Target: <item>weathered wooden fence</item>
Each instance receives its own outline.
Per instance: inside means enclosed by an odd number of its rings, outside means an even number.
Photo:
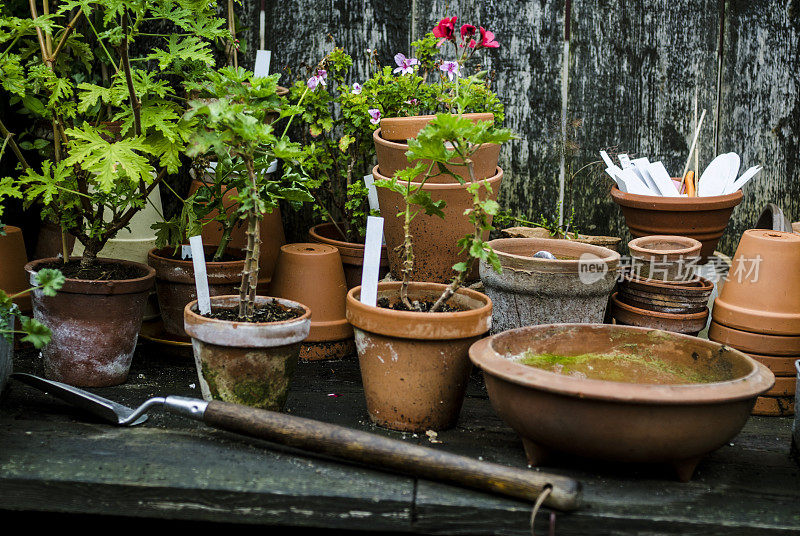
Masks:
[[[446,13],[494,30],[501,45],[486,61],[494,74],[495,88],[507,106],[506,124],[521,136],[503,150],[501,166],[507,171],[500,199],[507,208],[530,217],[557,214],[561,166],[574,168],[597,158],[597,150],[614,145],[621,151],[662,159],[668,169],[680,174],[692,138],[694,101],[708,113],[699,142],[701,171],[717,153],[735,151],[741,155],[743,168],[761,163],[765,168],[760,177],[746,188],[744,201],[737,209],[720,248],[732,254],[741,232],[753,224],[765,202],[774,201],[791,217],[800,218],[800,89],[800,2],[711,0],[458,0],[266,0],[266,44],[273,52],[273,71],[315,63],[334,42],[357,58],[355,79],[368,77],[364,49],[377,49],[386,64],[396,52],[408,53],[410,42],[427,32]],[[602,175],[582,175],[566,188],[567,200],[573,199],[578,227],[582,232],[627,236],[623,219],[608,195],[609,183]],[[580,148],[563,165],[557,141],[563,119],[583,121],[575,140]],[[246,36],[250,50],[257,48],[260,2],[246,0],[239,17],[251,30]]]

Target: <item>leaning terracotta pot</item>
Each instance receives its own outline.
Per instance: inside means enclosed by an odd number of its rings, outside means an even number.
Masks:
[[[800,355],[800,336],[787,336],[763,334],[731,328],[718,323],[712,318],[709,329],[709,339],[738,349],[746,353],[753,353],[778,356],[787,356]],[[713,316],[717,313],[715,308]]]
[[[309,307],[312,312],[310,332],[302,346],[300,356],[303,360],[341,359],[355,353],[352,327],[345,318],[345,302],[347,290],[341,257],[336,247],[330,245],[315,243],[297,243],[282,246],[274,276],[269,288],[270,295],[302,303]]]
[[[354,243],[345,241],[336,226],[332,223],[322,223],[311,228],[309,232],[309,240],[332,246],[337,248],[341,258],[348,290],[361,284],[364,255],[364,243]],[[381,255],[379,273],[379,279],[383,278],[389,271],[388,257],[385,244],[381,249]]]
[[[381,129],[377,129],[373,135],[379,171],[387,177],[392,177],[398,171],[414,166],[418,161],[409,162],[406,153],[410,148],[406,142],[395,142],[381,138]],[[473,155],[475,178],[480,180],[492,177],[496,172],[501,146],[497,144],[484,144],[477,149]],[[445,183],[458,182],[452,175],[459,176],[469,181],[469,172],[467,167],[455,165],[445,165],[451,174],[437,174],[427,180],[431,183]],[[461,159],[454,159],[454,162],[461,162]],[[423,159],[426,164],[431,162]],[[422,179],[421,175],[418,179]]]
[[[680,314],[666,313],[639,308],[619,300],[618,293],[614,293],[611,297],[611,315],[618,324],[656,329],[683,334],[696,335],[705,328],[709,315],[709,311],[706,306],[702,312]]]
[[[467,192],[466,186],[458,183],[438,184],[425,183],[423,190],[428,191],[434,201],[443,200],[447,203],[443,211],[445,215],[444,219],[437,216],[430,216],[420,213],[412,221],[411,230],[415,260],[410,280],[448,283],[454,276],[453,265],[470,259],[469,254],[461,252],[458,241],[466,235],[473,232],[473,226],[464,214],[465,210],[472,207],[472,195]],[[402,279],[402,254],[397,248],[404,240],[403,219],[397,215],[406,208],[403,196],[386,188],[377,188],[381,213],[384,218],[384,234],[392,276],[398,280]],[[492,191],[487,197],[496,201],[503,175],[502,169],[498,167],[494,176],[486,180]],[[467,276],[468,282],[478,278],[477,262]],[[375,180],[386,179],[375,165],[373,172]],[[486,232],[484,239],[489,238]]]
[[[380,119],[380,125],[381,129],[384,133],[384,138],[393,141],[404,141],[411,138],[416,138],[417,134],[432,120],[437,116],[434,115],[416,115],[418,116],[400,117],[389,117]],[[486,112],[484,113],[464,113],[463,117],[468,118],[474,123],[490,121],[494,121],[494,117],[493,113]]]
[[[173,258],[173,248],[152,249],[148,254],[148,264],[155,269],[157,296],[165,331],[174,336],[186,338],[188,336],[184,328],[184,310],[187,304],[197,298],[193,263],[192,259],[181,260]],[[244,268],[244,259],[215,262],[206,262],[206,266],[210,296],[228,295],[238,293],[241,282],[241,275]],[[212,246],[204,246],[207,257],[213,255],[216,248]],[[230,249],[227,254],[242,256],[241,252]]]
[[[694,267],[699,261],[699,255],[702,244],[697,240],[688,237],[669,235],[652,235],[633,239],[628,244],[634,272],[641,278],[665,281],[685,281],[693,279],[695,275]]]
[[[488,262],[481,260],[479,268],[480,276],[487,293],[493,303],[493,333],[529,325],[560,323],[602,323],[610,295],[615,288],[620,257],[618,253],[605,248],[566,240],[527,238],[494,239],[488,243],[495,251],[502,267],[502,273],[496,273]],[[552,259],[532,257],[535,253],[543,250],[547,251],[558,258]]]
[[[25,269],[27,262],[27,257],[21,228],[13,226],[6,225],[0,227],[0,289],[10,296],[25,291],[29,288],[28,279]],[[30,293],[16,297],[13,301],[23,313],[29,314],[32,308]]]
[[[110,259],[98,259],[99,262],[127,266],[141,273],[140,277],[124,280],[82,280],[69,278],[55,296],[47,297],[39,289],[32,292],[34,316],[52,331],[51,342],[42,349],[45,376],[50,379],[81,387],[103,387],[123,383],[127,378],[141,325],[146,301],[154,283],[155,270],[149,266],[129,261]],[[57,257],[29,262],[25,267],[30,276],[31,284],[35,284],[35,275],[43,265],[61,262]],[[70,260],[80,260],[76,256]]]
[[[565,453],[610,461],[668,463],[674,466],[681,481],[689,481],[700,458],[724,445],[742,429],[758,396],[771,388],[775,378],[768,369],[740,352],[706,340],[661,331],[625,326],[578,324],[561,324],[514,329],[482,340],[470,347],[470,359],[483,371],[490,400],[497,414],[520,435],[529,461],[533,465],[544,464],[550,453]],[[647,383],[633,381],[627,362],[610,360],[604,366],[591,369],[608,373],[594,378],[560,373],[518,362],[527,353],[557,356],[581,356],[591,353],[606,355],[632,355],[648,360],[655,359],[706,383],[690,383],[675,376],[668,384],[659,378]]]
[[[297,310],[301,315],[296,318],[280,322],[258,323],[219,320],[198,315],[197,300],[187,304],[185,311],[185,330],[192,338],[193,351],[202,393],[205,400],[220,400],[280,412],[285,406],[291,380],[297,364],[301,343],[309,333],[311,311],[306,306],[293,301],[261,296],[256,296],[256,307],[274,300],[287,309]],[[239,308],[239,295],[231,296],[218,296],[211,299],[212,311],[217,308]]]
[[[733,210],[741,202],[743,195],[741,190],[726,195],[705,197],[668,197],[641,195],[621,192],[615,185],[611,191],[611,197],[621,208],[630,232],[635,238],[651,235],[678,235],[693,238],[702,243],[700,263],[706,262],[713,255],[715,247],[724,232]]]
[[[448,303],[464,310],[456,312],[430,313],[392,310],[388,308],[368,306],[359,302],[361,287],[356,287],[347,294],[347,318],[355,327],[357,349],[369,416],[372,422],[391,429],[409,431],[443,430],[455,425],[462,405],[471,367],[467,353],[469,346],[491,328],[492,302],[486,295],[467,289],[459,289]],[[409,299],[436,301],[446,285],[431,283],[412,283],[409,288]],[[398,302],[401,283],[379,283],[378,300],[385,299],[391,304]]]
[[[800,336],[800,234],[768,230],[746,230],[741,238],[727,279],[714,303],[714,321],[721,325],[740,330],[775,335]]]

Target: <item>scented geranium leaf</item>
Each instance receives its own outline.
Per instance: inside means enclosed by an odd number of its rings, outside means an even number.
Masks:
[[[166,50],[158,49],[153,50],[145,59],[148,60],[154,60],[158,62],[159,69],[166,70],[174,61],[198,61],[210,66],[214,64],[213,55],[208,43],[195,36],[190,36],[181,38],[174,34],[167,39]]]
[[[42,172],[38,173],[32,168],[26,169],[24,174],[20,176],[19,180],[20,184],[25,186],[24,191],[26,198],[30,201],[37,200],[41,200],[45,206],[49,206],[61,193],[60,187],[68,180],[69,176],[72,171],[64,161],[55,164],[49,160],[45,160],[42,164]]]
[[[23,195],[19,182],[10,177],[3,177],[0,181],[0,203],[3,199],[10,198],[22,199]]]
[[[151,148],[153,154],[159,158],[159,165],[167,169],[167,173],[172,174],[177,173],[180,167],[180,155],[186,145],[179,139],[177,143],[169,140],[162,133],[158,132],[147,136],[146,141],[147,145]]]
[[[282,188],[280,191],[280,196],[289,201],[298,202],[314,202],[314,197],[306,189],[298,188]]]
[[[122,93],[114,88],[107,88],[93,84],[85,83],[78,84],[78,102],[77,111],[80,113],[86,113],[92,107],[99,103],[104,104],[109,104],[115,106],[119,106],[124,98]]]
[[[35,115],[40,116],[46,116],[46,108],[42,101],[35,96],[26,94],[22,99],[22,103],[26,109]]]
[[[26,334],[21,340],[32,344],[35,348],[40,349],[51,341],[51,333],[49,329],[37,320],[26,316],[20,316],[20,330]]]
[[[500,211],[500,204],[493,200],[486,200],[481,203],[482,210],[488,214],[494,216]]]
[[[427,215],[434,215],[444,219],[445,216],[443,210],[446,206],[446,202],[443,200],[434,201],[428,191],[420,189],[407,197],[408,202],[419,206],[424,210]]]
[[[13,306],[13,302],[10,296],[4,291],[0,288],[0,311],[6,311],[10,310]]]
[[[45,296],[55,296],[58,290],[62,288],[66,280],[65,276],[57,269],[43,269],[36,273],[35,281]]]
[[[86,125],[81,129],[75,128],[66,130],[66,134],[71,138],[70,149],[70,156],[64,161],[68,166],[77,165],[96,176],[98,190],[106,192],[110,192],[123,171],[128,178],[134,182],[143,181],[147,183],[152,181],[155,170],[148,162],[146,155],[153,155],[152,150],[142,137],[128,138],[111,142],[105,140],[95,128]]]

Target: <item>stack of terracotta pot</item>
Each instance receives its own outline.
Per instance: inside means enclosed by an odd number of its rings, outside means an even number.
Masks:
[[[611,296],[611,315],[617,323],[694,335],[703,330],[707,322],[709,314],[707,303],[714,286],[709,280],[695,275],[693,269],[701,249],[701,243],[694,239],[680,236],[656,235],[634,239],[629,244],[632,261],[631,271],[623,276],[618,292]]]
[[[752,412],[761,415],[791,415],[793,411],[796,376],[794,361],[800,358],[800,235],[772,230],[748,230],[742,236],[727,280],[714,304],[709,338],[740,350],[769,367],[776,376],[775,386],[758,400]]]

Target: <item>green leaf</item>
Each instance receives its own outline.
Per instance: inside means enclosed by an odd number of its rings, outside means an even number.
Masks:
[[[152,181],[155,170],[148,162],[146,154],[153,155],[152,150],[141,137],[127,138],[112,142],[106,140],[92,127],[87,125],[82,129],[75,128],[66,130],[66,134],[72,138],[70,156],[64,161],[68,166],[77,165],[96,176],[98,188],[102,191],[107,192],[111,191],[120,177],[122,170],[130,180],[135,182],[142,181],[148,183]]]
[[[58,290],[62,288],[66,280],[65,276],[57,269],[42,269],[37,272],[35,279],[37,284],[45,296],[55,296]]]
[[[24,316],[20,316],[20,330],[27,334],[20,340],[31,343],[35,348],[39,349],[50,342],[51,338],[51,333],[49,329],[37,320]]]
[[[212,66],[214,62],[213,55],[208,43],[203,41],[196,36],[189,36],[181,38],[174,34],[167,39],[167,50],[156,49],[145,58],[148,60],[154,60],[158,61],[159,69],[163,71],[170,67],[173,62],[180,61],[196,61],[204,63],[208,66]]]

